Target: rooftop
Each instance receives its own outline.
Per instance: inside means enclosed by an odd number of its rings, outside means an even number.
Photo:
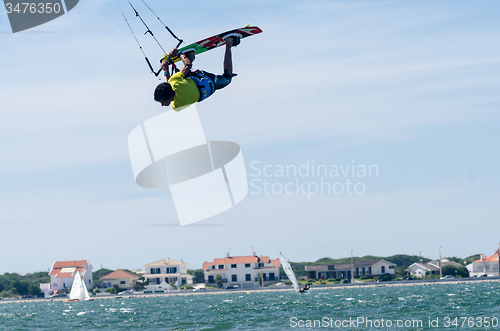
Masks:
[[[189,264],[182,261],[184,260],[178,261],[167,258],[161,260],[144,265],[145,267],[162,266],[166,266],[166,265],[170,266],[183,265],[187,266]]]
[[[240,264],[263,263],[271,263],[275,267],[279,267],[280,264],[278,259],[271,260],[268,256],[261,256],[261,257],[254,255],[248,256],[227,256],[223,258],[214,259],[214,262],[204,262],[202,269],[204,270],[208,270],[210,266],[222,265],[233,264]]]
[[[138,276],[126,271],[119,269],[117,270],[112,272],[100,278],[100,280],[109,279],[119,279],[130,278],[135,279],[139,278]]]

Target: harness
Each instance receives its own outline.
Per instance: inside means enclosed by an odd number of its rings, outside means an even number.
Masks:
[[[191,78],[196,84],[200,92],[200,100],[199,98],[198,103],[207,98],[215,92],[215,85],[211,78],[206,75],[203,71],[199,70],[195,70],[190,73],[189,78]]]

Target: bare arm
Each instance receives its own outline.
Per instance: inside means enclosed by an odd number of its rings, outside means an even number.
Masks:
[[[183,62],[184,66],[181,70],[184,76],[187,76],[191,70],[192,66],[192,63],[190,59],[183,54],[182,53],[179,57],[182,62]],[[179,50],[174,48],[169,54],[170,57],[174,57],[178,55]]]
[[[167,61],[162,61],[161,66],[162,69],[165,73],[166,80],[168,81],[169,77],[170,79],[169,67],[167,63]]]
[[[192,62],[191,61],[188,57],[181,53],[180,58],[184,65],[181,71],[184,76],[187,76],[191,70],[192,66]]]

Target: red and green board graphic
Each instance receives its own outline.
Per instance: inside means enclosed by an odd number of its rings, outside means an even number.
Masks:
[[[224,38],[232,36],[239,36],[240,38],[244,38],[261,33],[262,31],[261,29],[255,26],[249,26],[241,28],[232,30],[221,33],[216,35],[188,45],[180,49],[180,51],[186,53],[186,52],[195,51],[197,55],[217,47],[221,46],[225,44]],[[177,56],[170,59],[171,62],[176,62],[180,60]],[[167,59],[166,54],[162,59],[162,61]]]

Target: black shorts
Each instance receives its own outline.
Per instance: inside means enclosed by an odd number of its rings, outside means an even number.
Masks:
[[[215,86],[215,90],[218,90],[228,86],[232,79],[232,76],[225,70],[224,74],[222,75],[215,75],[211,73],[204,71],[203,72],[204,74],[210,78],[214,82]]]

